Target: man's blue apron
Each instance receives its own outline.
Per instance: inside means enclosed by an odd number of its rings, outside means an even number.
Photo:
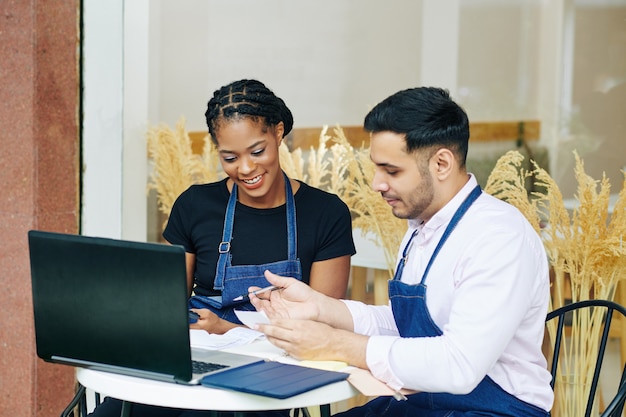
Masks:
[[[465,417],[476,416],[512,416],[547,417],[549,413],[518,399],[500,388],[490,377],[486,376],[473,391],[464,395],[444,393],[431,393],[421,392],[407,396],[407,401],[399,401],[391,397],[379,397],[362,406],[348,411],[341,416],[385,416],[428,417],[461,416]],[[400,282],[408,250],[417,231],[411,237],[403,250],[403,255],[396,270],[393,280],[389,281],[389,296],[397,327],[402,337],[435,337],[443,334],[430,316],[426,302],[426,277],[439,251],[468,208],[482,193],[478,185],[464,201],[452,218],[428,263],[420,283],[416,285],[410,285]]]
[[[240,323],[233,310],[255,310],[246,297],[242,302],[233,302],[234,298],[248,293],[248,288],[252,286],[264,287],[270,285],[263,275],[264,271],[268,270],[279,275],[302,279],[301,265],[297,255],[297,236],[295,203],[289,178],[283,173],[285,180],[288,248],[288,259],[271,263],[256,265],[231,265],[232,256],[230,252],[235,209],[237,198],[237,184],[233,185],[225,215],[222,241],[219,246],[219,256],[214,284],[214,289],[221,291],[221,296],[206,296],[194,295],[189,301],[189,308],[208,308],[220,317],[234,323]],[[263,237],[259,235],[259,244],[263,244]]]

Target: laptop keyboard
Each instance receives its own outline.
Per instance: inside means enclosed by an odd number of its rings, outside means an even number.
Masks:
[[[195,374],[201,374],[229,367],[229,365],[208,362],[204,362],[195,360],[192,360],[192,372]]]

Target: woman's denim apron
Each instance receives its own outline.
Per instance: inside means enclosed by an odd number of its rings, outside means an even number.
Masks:
[[[222,295],[218,296],[207,296],[195,295],[189,301],[190,308],[208,308],[220,317],[234,323],[240,323],[233,310],[255,310],[246,297],[240,302],[233,302],[234,298],[248,293],[248,288],[252,286],[264,287],[270,285],[264,276],[264,271],[268,270],[279,275],[302,279],[301,265],[297,255],[297,239],[295,203],[289,178],[283,173],[285,181],[288,246],[288,260],[256,265],[231,265],[231,242],[237,196],[237,184],[233,185],[225,215],[222,241],[219,246],[219,256],[213,289],[221,291]],[[261,240],[258,244],[264,244]],[[260,235],[259,240],[264,238]]]
[[[476,388],[468,394],[460,395],[445,393],[430,393],[422,392],[409,395],[406,401],[398,401],[392,397],[379,397],[360,407],[348,411],[341,416],[404,416],[408,417],[481,416],[538,416],[545,417],[550,414],[518,399],[501,388],[486,375]],[[400,282],[408,250],[417,231],[411,237],[404,248],[402,257],[397,267],[393,280],[389,282],[389,295],[394,316],[401,337],[433,337],[442,335],[441,331],[431,318],[426,303],[426,277],[435,258],[448,237],[466,211],[482,192],[478,185],[465,200],[454,215],[437,246],[418,285],[410,285]]]

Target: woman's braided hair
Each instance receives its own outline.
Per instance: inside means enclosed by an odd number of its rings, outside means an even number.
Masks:
[[[262,122],[268,127],[277,125],[281,121],[284,125],[284,137],[290,132],[293,126],[293,116],[282,99],[278,97],[260,81],[243,79],[224,86],[214,92],[213,96],[209,101],[205,116],[209,132],[214,143],[217,143],[215,134],[221,124],[228,121],[246,118]]]

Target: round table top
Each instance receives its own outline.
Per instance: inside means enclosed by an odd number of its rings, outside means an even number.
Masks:
[[[279,399],[240,392],[207,387],[199,385],[189,385],[172,383],[84,368],[76,368],[76,375],[79,383],[103,396],[107,396],[131,402],[167,407],[203,410],[230,411],[242,411],[288,409],[329,404],[351,398],[359,393],[347,380],[330,384],[286,399]],[[263,349],[268,342],[258,342],[246,347],[249,355],[251,347],[258,348],[260,356],[263,356]]]

